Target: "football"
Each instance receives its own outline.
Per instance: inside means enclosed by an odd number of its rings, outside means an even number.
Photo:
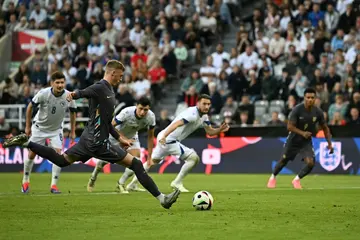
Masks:
[[[209,192],[205,191],[198,191],[194,196],[192,200],[193,207],[197,210],[209,210],[212,208],[214,201],[214,200],[212,196]]]

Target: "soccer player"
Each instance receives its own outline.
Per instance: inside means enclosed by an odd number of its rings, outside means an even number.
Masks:
[[[323,111],[319,107],[314,106],[316,94],[315,90],[311,88],[307,88],[304,93],[304,102],[295,106],[290,115],[287,127],[289,132],[286,142],[284,146],[284,151],[281,159],[277,163],[267,185],[268,188],[276,188],[276,177],[282,169],[290,160],[294,160],[297,155],[300,155],[306,164],[304,168],[299,172],[292,182],[294,189],[301,189],[300,179],[301,179],[311,172],[315,163],[315,155],[312,143],[312,136],[315,136],[317,131],[317,123],[324,132],[328,144],[327,148],[333,153],[333,149],[331,141],[331,136],[330,131],[324,119]]]
[[[27,136],[31,136],[30,141],[38,144],[45,145],[46,140],[49,140],[49,144],[57,153],[61,153],[63,145],[63,131],[62,126],[66,111],[68,108],[70,111],[71,133],[71,138],[75,139],[76,108],[75,101],[67,102],[66,97],[69,92],[64,89],[65,83],[65,76],[60,72],[54,72],[51,76],[51,87],[46,88],[41,90],[33,97],[32,101],[28,106],[26,112],[26,123],[25,132]],[[26,193],[30,192],[30,174],[32,170],[36,154],[29,149],[28,158],[24,160],[24,168],[21,192]],[[57,185],[61,169],[61,168],[53,164],[52,169],[52,178],[50,188],[50,193],[60,193]],[[32,122],[32,115],[34,108],[38,110]]]
[[[198,99],[197,106],[187,108],[176,117],[169,126],[158,134],[157,139],[157,144],[152,154],[152,158],[151,162],[144,162],[144,169],[148,171],[152,163],[157,164],[166,156],[171,155],[180,156],[180,159],[185,161],[185,162],[175,180],[171,184],[171,188],[178,189],[182,192],[190,192],[184,187],[182,182],[184,178],[199,161],[200,159],[195,151],[181,144],[182,139],[183,140],[201,126],[203,126],[207,134],[212,136],[229,130],[229,126],[224,122],[219,128],[213,128],[210,123],[207,113],[208,113],[211,105],[211,97],[205,94],[201,94]],[[135,184],[137,180],[135,176],[130,184]]]
[[[119,132],[122,137],[132,142],[131,146],[126,151],[135,157],[140,158],[140,143],[138,137],[138,131],[142,129],[148,129],[148,161],[152,160],[151,159],[151,154],[153,149],[154,137],[154,130],[156,123],[155,115],[150,109],[150,100],[144,96],[137,101],[137,105],[125,108],[113,119],[112,124]],[[125,181],[135,173],[131,169],[126,168],[125,172],[119,180],[117,184],[117,190],[121,193],[127,193],[130,191],[145,191],[143,188],[139,188],[137,184],[129,185],[125,188]],[[97,177],[97,176],[102,169],[107,163],[106,161],[99,160],[93,172],[88,184],[87,190],[92,193]],[[110,136],[110,142],[115,145],[120,143],[117,140]]]
[[[69,102],[73,99],[85,98],[89,98],[89,109],[90,119],[81,136],[79,142],[70,148],[64,154],[59,154],[51,148],[29,141],[27,136],[23,134],[7,139],[4,143],[3,147],[18,146],[26,147],[40,156],[49,160],[60,167],[66,167],[77,161],[85,162],[92,157],[127,167],[134,171],[139,181],[152,195],[158,199],[164,208],[169,209],[177,199],[180,193],[178,189],[167,195],[162,194],[154,182],[148,175],[144,169],[140,160],[134,157],[118,146],[113,146],[109,141],[109,133],[127,148],[131,145],[130,141],[122,138],[112,124],[111,124],[116,104],[115,95],[113,87],[119,84],[124,74],[125,68],[121,62],[114,60],[110,60],[106,65],[103,79],[83,90],[78,90],[68,94],[67,99]]]

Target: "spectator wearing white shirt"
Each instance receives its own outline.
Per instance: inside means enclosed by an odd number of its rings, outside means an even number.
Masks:
[[[232,72],[232,67],[230,65],[229,60],[225,59],[223,59],[223,63],[222,68],[217,69],[216,74],[216,75],[219,79],[220,75],[220,74],[223,70],[227,75],[228,77],[233,71]]]
[[[120,9],[117,16],[114,20],[113,23],[113,27],[117,30],[119,31],[122,30],[122,24],[120,23],[125,22],[128,27],[131,22],[129,18],[126,18],[125,11],[122,9]]]
[[[93,36],[91,41],[91,45],[90,43],[87,48],[87,52],[90,57],[93,61],[97,61],[101,58],[104,53],[104,45],[100,43],[99,37],[97,36]]]
[[[216,52],[212,53],[213,62],[213,66],[216,68],[221,68],[223,63],[223,59],[225,59],[230,60],[230,56],[229,53],[225,52],[223,49],[223,44],[221,43],[219,43],[216,48]]]
[[[31,13],[29,20],[33,19],[35,20],[35,24],[37,28],[39,28],[44,25],[46,24],[47,14],[46,10],[41,8],[41,6],[37,3],[36,5],[35,3],[35,8]]]
[[[111,43],[110,44],[114,45],[115,43],[117,32],[113,27],[113,25],[111,21],[107,21],[106,23],[106,27],[105,31],[101,33],[100,37],[101,39],[101,43],[104,44],[105,40],[107,40]]]
[[[289,48],[291,45],[295,47],[295,51],[298,52],[300,52],[300,41],[298,41],[295,37],[295,35],[293,31],[289,31],[288,34],[285,44],[285,49],[284,51],[287,55],[289,52]]]
[[[339,17],[340,17],[338,12],[334,11],[334,8],[332,4],[328,4],[327,9],[327,13],[326,11],[324,20],[326,25],[327,31],[331,32],[329,33],[334,33],[337,27],[339,21]]]
[[[345,59],[348,63],[353,64],[355,62],[356,58],[357,55],[360,54],[360,42],[359,40],[357,41],[356,42],[355,46],[352,47],[346,52]]]
[[[258,55],[257,53],[253,51],[252,46],[247,46],[245,52],[238,56],[237,60],[237,64],[238,66],[243,68],[243,69],[246,74],[251,70],[256,70],[258,61]]]
[[[270,40],[268,37],[264,36],[264,34],[262,30],[258,30],[257,33],[257,37],[255,43],[256,48],[259,53],[262,49],[263,49],[269,44]]]
[[[25,31],[27,29],[28,25],[28,24],[27,20],[25,16],[23,16],[22,18],[21,16],[20,22],[15,26],[14,31]]]
[[[205,14],[205,16],[200,16],[199,21],[199,25],[200,35],[205,39],[205,43],[208,47],[211,44],[210,37],[215,35],[217,27],[217,23],[216,19],[212,14],[210,7],[207,7]]]
[[[314,39],[311,37],[311,33],[309,29],[305,30],[303,35],[301,36],[300,41],[300,51],[303,52],[307,50],[307,45],[311,43],[312,44],[314,43]]]
[[[276,62],[279,58],[283,55],[285,47],[285,39],[280,36],[280,32],[279,31],[275,31],[274,36],[270,41],[269,48],[269,55],[272,59],[272,60]]]
[[[283,32],[287,30],[289,22],[291,21],[291,17],[289,9],[284,9],[283,14],[284,12],[284,16],[281,18],[280,23],[280,27]]]
[[[142,97],[147,96],[145,97],[150,97],[151,83],[149,80],[145,79],[143,74],[142,72],[138,72],[137,79],[134,83],[131,84],[131,89],[133,92],[136,100]]]
[[[182,13],[183,11],[183,6],[179,3],[176,2],[176,0],[170,0],[169,4],[165,7],[165,13],[167,17],[172,17],[172,12],[173,8],[177,8],[178,12]]]
[[[142,39],[144,35],[144,31],[141,28],[141,27],[140,23],[135,23],[134,27],[130,32],[129,38],[132,44],[135,48],[137,48],[141,46]]]
[[[94,0],[89,0],[89,6],[86,12],[86,18],[87,22],[90,22],[90,20],[92,16],[96,17],[97,22],[99,22],[99,18],[101,11],[101,10],[98,6],[97,8],[96,1]]]
[[[209,81],[209,77],[211,78],[215,78],[216,76],[217,69],[213,66],[213,58],[212,56],[208,56],[206,59],[206,66],[201,67],[200,70],[200,75],[202,80],[204,84],[207,84]],[[219,69],[221,69],[220,67]]]

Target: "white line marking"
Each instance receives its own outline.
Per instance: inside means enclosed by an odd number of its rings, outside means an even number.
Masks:
[[[102,195],[129,195],[127,194],[120,194],[116,192],[98,192],[88,193],[86,192],[82,193],[76,192],[78,193],[72,193],[50,194],[52,193],[46,194],[31,194],[33,193],[26,194],[6,192],[0,192],[0,198],[9,197],[21,197],[25,196],[32,197],[43,197],[64,196],[81,196]],[[222,190],[212,191],[215,192],[238,192],[261,191],[300,191],[290,187],[288,188],[277,188],[273,189],[261,188],[248,188],[229,190]],[[350,187],[335,187],[327,188],[323,187],[311,188],[304,188],[303,191],[324,190],[360,190],[360,186],[354,186]],[[132,194],[140,194],[138,193],[129,193]],[[191,193],[195,193],[195,191],[193,192],[189,192]]]

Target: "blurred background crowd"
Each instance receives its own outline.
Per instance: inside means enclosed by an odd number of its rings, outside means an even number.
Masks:
[[[81,0],[0,0],[0,37],[9,32],[42,29],[56,30],[54,36],[47,44],[46,53],[37,50],[31,64],[21,64],[14,78],[6,78],[0,84],[0,104],[27,104],[40,89],[49,85],[49,75],[55,71],[62,71],[66,77],[66,86],[68,90],[82,89],[101,79],[104,73],[104,66],[109,59],[117,59],[127,65],[123,83],[114,89],[119,104],[124,107],[133,105],[137,99],[145,95],[152,99],[154,110],[158,117],[158,127],[161,129],[168,125],[172,117],[186,107],[195,105],[198,94],[205,93],[212,97],[211,119],[215,124],[223,121],[243,127],[250,126],[282,126],[294,106],[302,101],[305,87],[314,87],[317,92],[316,105],[322,108],[329,125],[345,125],[360,124],[359,112],[360,108],[360,15],[358,2],[351,0],[276,0],[256,1],[257,5],[251,8],[252,15],[243,6],[243,0],[113,0],[107,1]],[[3,112],[0,122],[0,129],[12,127],[5,120],[9,113]],[[77,117],[87,117],[87,107],[81,107]]]

